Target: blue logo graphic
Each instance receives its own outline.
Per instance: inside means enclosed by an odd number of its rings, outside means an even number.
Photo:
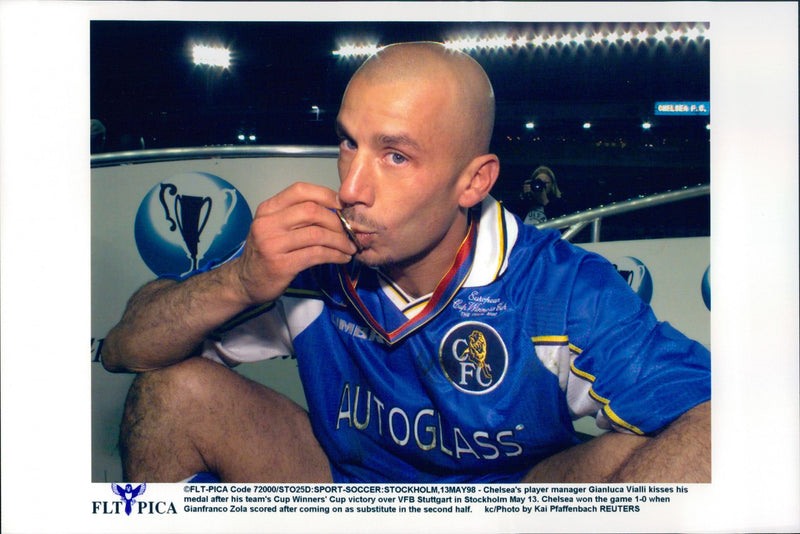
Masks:
[[[653,283],[651,275],[647,267],[639,259],[632,257],[626,256],[611,261],[617,271],[629,285],[645,303],[649,304],[652,298],[653,290]]]
[[[135,498],[145,493],[146,483],[142,483],[135,488],[133,488],[131,484],[126,484],[123,488],[120,484],[111,483],[111,489],[115,494],[120,496],[120,500],[124,501],[126,515],[130,515],[132,511],[132,505],[137,502]]]
[[[134,229],[136,244],[143,261],[158,276],[184,276],[196,270],[204,270],[212,265],[226,260],[237,250],[246,238],[252,218],[250,208],[241,193],[230,183],[214,175],[200,172],[191,172],[170,177],[153,187],[144,197],[137,212]]]
[[[703,277],[702,276],[701,289],[702,297],[705,304],[709,311],[711,310],[711,302],[710,273],[710,265],[705,271]]]
[[[449,331],[441,343],[439,352],[440,364],[448,380],[458,389],[464,392],[474,394],[484,394],[497,387],[505,375],[508,362],[508,354],[504,342],[493,328],[483,323],[475,322],[464,322],[457,325]]]

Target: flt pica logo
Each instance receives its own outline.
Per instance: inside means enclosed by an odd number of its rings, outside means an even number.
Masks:
[[[129,483],[124,485],[111,483],[111,491],[120,498],[114,501],[92,501],[92,514],[110,514],[119,515],[124,514],[129,516],[132,514],[142,515],[165,514],[176,514],[177,512],[173,503],[164,501],[146,501],[139,498],[145,493],[146,487],[146,482],[135,486]]]
[[[112,483],[111,487],[113,492],[118,495],[125,504],[125,511],[126,515],[130,515],[132,509],[132,505],[136,502],[134,498],[144,493],[147,485],[143,483],[134,488],[133,488],[131,484],[126,484],[124,488],[121,485]]]

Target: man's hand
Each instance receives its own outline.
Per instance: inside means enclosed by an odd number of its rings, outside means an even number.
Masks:
[[[279,297],[298,273],[312,266],[328,263],[347,263],[356,252],[356,247],[343,230],[340,220],[333,210],[341,208],[336,192],[325,187],[302,183],[296,183],[259,205],[247,239],[243,255],[230,264],[235,266],[242,296],[251,305],[274,300]]]

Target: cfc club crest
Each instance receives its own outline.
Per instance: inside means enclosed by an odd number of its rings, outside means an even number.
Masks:
[[[499,385],[505,375],[508,362],[508,354],[505,344],[497,332],[491,327],[482,322],[462,322],[450,330],[441,343],[439,353],[440,365],[446,377],[460,391],[472,394],[482,394],[490,392]]]

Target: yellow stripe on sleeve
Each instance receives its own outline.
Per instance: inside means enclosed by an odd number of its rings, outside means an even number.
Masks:
[[[561,343],[566,344],[568,341],[568,337],[564,335],[548,335],[544,336],[539,336],[531,337],[531,341],[534,343]]]
[[[630,424],[626,422],[622,419],[612,410],[607,403],[604,407],[604,411],[608,417],[618,425],[623,427],[639,435],[644,435],[644,432],[635,426]]]
[[[595,391],[592,386],[589,390],[589,395],[603,405],[603,410],[607,417],[616,424],[633,432],[640,435],[644,435],[644,432],[634,425],[626,422],[613,411],[610,406],[610,400],[599,395]],[[589,381],[593,384],[597,378],[589,373],[578,369],[575,367],[573,362],[570,367],[573,373]]]

